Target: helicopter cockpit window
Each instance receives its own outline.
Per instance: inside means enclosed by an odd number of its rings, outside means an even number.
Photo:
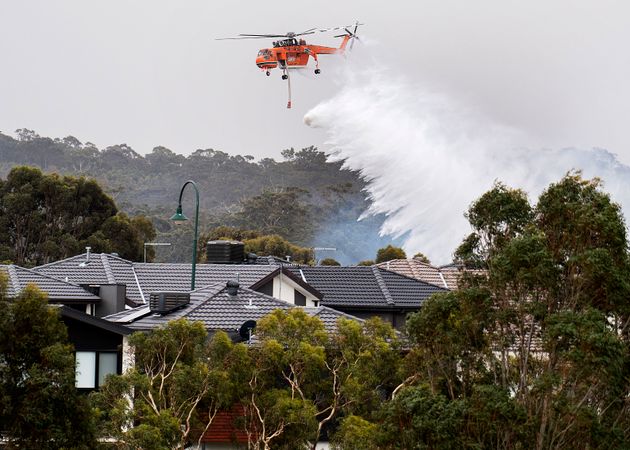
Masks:
[[[260,56],[264,56],[264,52],[265,54],[264,50],[260,50],[258,53],[259,58]]]

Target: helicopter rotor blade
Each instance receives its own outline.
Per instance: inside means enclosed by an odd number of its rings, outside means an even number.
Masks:
[[[255,39],[267,39],[267,37],[228,37],[226,38],[215,38],[215,40],[236,40]]]
[[[285,34],[240,34],[237,36],[246,37],[262,37],[267,38],[282,37],[286,37],[289,35]]]

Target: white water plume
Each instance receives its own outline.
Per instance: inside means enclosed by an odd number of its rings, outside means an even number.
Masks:
[[[618,203],[630,207],[630,168],[619,163],[614,155],[605,150],[583,150],[573,149],[551,150],[533,149],[524,133],[500,125],[442,95],[431,92],[385,74],[372,72],[361,76],[354,75],[334,97],[317,105],[305,115],[304,122],[311,127],[323,128],[328,136],[324,149],[332,160],[344,160],[346,168],[360,171],[367,181],[367,194],[373,203],[365,215],[384,213],[386,218],[380,233],[396,237],[405,236],[404,247],[409,256],[421,250],[435,263],[449,263],[453,252],[470,229],[463,215],[472,201],[490,188],[495,180],[524,189],[534,202],[543,189],[572,169],[582,170],[585,177],[598,176],[604,180],[604,187]]]

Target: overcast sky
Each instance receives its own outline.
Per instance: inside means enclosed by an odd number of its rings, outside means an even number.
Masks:
[[[214,41],[216,37],[231,36],[240,33],[278,33],[347,24],[357,19],[367,24],[359,31],[369,44],[365,47],[378,67],[456,99],[501,123],[524,131],[543,147],[602,147],[618,154],[623,162],[630,163],[630,4],[627,0],[431,1],[295,1],[291,2],[114,0],[98,2],[79,0],[2,1],[0,20],[0,130],[10,133],[25,126],[51,138],[71,135],[102,147],[125,142],[142,154],[161,144],[186,155],[198,148],[213,148],[235,153],[277,157],[283,148],[323,144],[324,132],[302,125],[304,113],[340,89],[335,57],[321,57],[322,74],[316,77],[310,72],[292,76],[294,109],[286,110],[286,86],[277,70],[269,79],[253,64],[258,49],[267,46],[267,41]],[[312,42],[336,46],[339,40],[324,34],[311,37]]]

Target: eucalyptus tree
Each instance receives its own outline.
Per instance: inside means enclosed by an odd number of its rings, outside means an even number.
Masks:
[[[46,295],[33,286],[28,286],[15,298],[9,299],[5,291],[6,280],[0,276],[0,431],[6,448],[30,448],[53,449],[62,448],[85,449],[96,448],[93,416],[86,398],[75,389],[75,363],[72,345],[68,343],[67,331],[56,309],[49,306]]]
[[[572,173],[545,189],[535,206],[531,206],[524,192],[498,184],[473,204],[467,214],[473,230],[455,253],[462,262],[482,271],[468,271],[459,291],[433,296],[407,324],[412,349],[407,358],[406,383],[385,410],[388,436],[407,435],[434,448],[453,448],[449,445],[501,448],[623,448],[630,443],[628,326],[630,302],[630,267],[625,223],[620,209],[601,188],[600,180],[584,180],[579,173]],[[436,417],[456,432],[451,438],[442,427],[429,424]],[[411,416],[415,419],[407,425],[396,426],[396,420]]]

